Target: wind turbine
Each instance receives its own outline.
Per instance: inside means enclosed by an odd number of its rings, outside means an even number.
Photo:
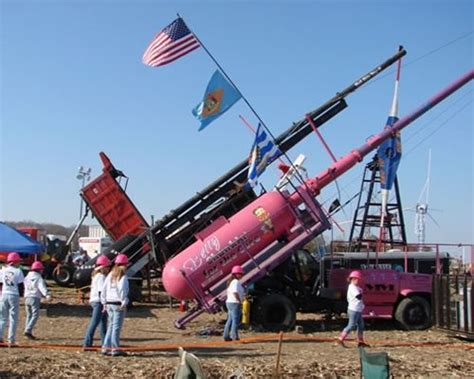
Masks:
[[[429,151],[428,163],[428,167],[427,178],[425,183],[420,194],[418,201],[415,207],[415,233],[418,237],[418,243],[419,245],[418,250],[421,251],[424,244],[425,244],[426,230],[426,215],[439,227],[439,225],[429,212],[429,196],[431,173],[431,148]]]

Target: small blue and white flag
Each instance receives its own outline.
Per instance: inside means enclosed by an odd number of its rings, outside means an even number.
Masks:
[[[266,131],[259,123],[256,133],[256,137],[250,155],[249,160],[250,166],[249,166],[247,186],[252,187],[256,186],[258,182],[258,178],[265,170],[268,165],[281,155],[280,151]]]

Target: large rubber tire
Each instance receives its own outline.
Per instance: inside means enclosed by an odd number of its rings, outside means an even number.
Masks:
[[[63,287],[69,287],[72,283],[73,276],[74,272],[74,268],[70,266],[66,265],[61,265],[60,269],[55,268],[53,272],[53,280],[59,285]]]
[[[430,304],[425,298],[418,296],[414,296],[403,299],[398,305],[395,314],[395,320],[406,330],[423,330],[429,328],[431,325],[431,309]]]
[[[296,310],[294,305],[289,298],[281,294],[268,294],[256,300],[252,308],[252,317],[251,319],[252,323],[262,326],[265,330],[272,331],[286,331],[291,330],[294,328],[296,320]]]

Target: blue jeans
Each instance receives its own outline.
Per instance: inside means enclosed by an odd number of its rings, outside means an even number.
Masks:
[[[39,317],[40,306],[41,302],[40,298],[34,297],[26,297],[25,300],[25,307],[26,313],[25,324],[25,328],[24,332],[31,334],[36,323]]]
[[[107,313],[102,311],[104,306],[99,302],[92,302],[91,304],[92,310],[92,314],[86,333],[83,344],[84,347],[89,347],[93,346],[93,339],[96,330],[98,326],[101,338],[101,343],[103,345],[107,329]]]
[[[357,329],[357,336],[359,341],[363,341],[364,325],[363,317],[362,316],[362,312],[358,312],[350,310],[348,310],[349,323],[348,324],[343,330],[342,334],[343,338],[341,339],[344,339],[352,330]]]
[[[125,310],[121,310],[120,305],[106,305],[108,317],[108,323],[107,330],[102,347],[104,351],[111,350],[113,351],[118,349],[120,345],[120,334],[124,319],[125,315]]]
[[[19,296],[10,294],[2,294],[1,305],[2,309],[0,321],[0,339],[3,339],[3,334],[8,318],[9,320],[8,343],[15,343],[16,328],[19,312]]]
[[[241,318],[241,303],[225,303],[228,310],[228,317],[224,329],[224,334],[223,336],[225,340],[231,338],[235,340],[239,339],[238,330],[240,324]]]

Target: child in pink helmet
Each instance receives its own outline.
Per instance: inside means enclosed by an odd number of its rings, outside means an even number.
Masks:
[[[238,330],[242,316],[241,305],[245,295],[245,291],[240,281],[244,273],[242,268],[239,264],[232,268],[231,272],[232,276],[228,283],[226,305],[228,312],[228,317],[224,329],[223,337],[225,341],[239,340]]]
[[[19,284],[23,283],[24,279],[24,276],[22,272],[18,267],[21,259],[18,253],[14,252],[8,254],[7,261],[7,265],[0,270],[0,283],[2,283],[2,290],[0,304],[2,311],[0,317],[0,343],[3,343],[3,337],[4,331],[7,321],[9,321],[8,340],[8,345],[11,346],[15,344],[16,329],[19,311]]]
[[[128,257],[124,254],[118,254],[115,259],[113,268],[106,278],[100,295],[101,301],[108,315],[108,322],[107,331],[102,346],[102,355],[121,356],[126,355],[120,348],[120,334],[124,319],[127,306],[129,302],[128,296],[129,290],[129,284],[126,272],[128,261]]]
[[[42,276],[44,269],[43,265],[40,261],[36,261],[31,265],[31,270],[27,275],[24,281],[24,286],[25,290],[24,294],[25,300],[25,308],[26,314],[24,335],[29,339],[37,339],[32,333],[35,325],[39,317],[39,313],[41,304],[41,297],[44,296],[48,302],[52,298],[49,294],[46,284]]]
[[[91,276],[92,277],[89,302],[92,309],[92,314],[86,333],[83,344],[83,349],[86,350],[93,346],[93,341],[95,330],[99,327],[102,345],[104,341],[107,329],[107,313],[103,312],[103,308],[100,297],[102,289],[104,285],[106,277],[110,271],[111,262],[108,257],[104,255],[100,255],[95,262],[96,267],[94,269]]]
[[[338,340],[338,343],[345,348],[344,341],[352,329],[357,329],[357,336],[358,346],[368,346],[364,341],[364,323],[362,315],[362,312],[365,306],[362,299],[363,290],[360,286],[362,279],[362,273],[359,271],[352,271],[348,278],[349,284],[347,292],[348,311],[347,312],[349,319],[348,325],[343,330]]]

